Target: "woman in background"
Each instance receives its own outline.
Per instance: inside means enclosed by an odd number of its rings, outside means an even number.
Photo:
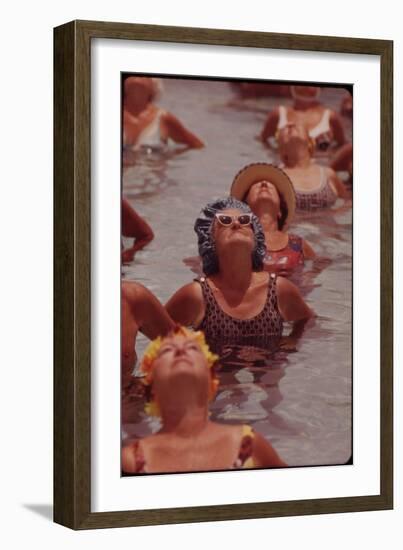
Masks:
[[[334,206],[338,198],[346,200],[350,198],[347,190],[332,169],[318,164],[313,158],[314,145],[306,129],[302,125],[288,124],[279,132],[279,152],[283,165],[284,170],[292,182],[295,191],[297,211],[325,209]]]
[[[296,204],[296,198],[292,183],[285,172],[272,164],[262,163],[253,163],[243,168],[235,177],[231,189],[231,196],[246,203],[258,218],[264,232],[267,251],[264,260],[264,269],[270,272],[274,272],[283,276],[289,276],[298,268],[304,265],[305,259],[315,259],[315,253],[307,241],[295,234],[287,231],[294,215]]]
[[[171,139],[176,143],[184,144],[189,148],[200,148],[204,146],[203,142],[183,125],[173,114],[157,106],[154,102],[158,89],[154,79],[147,77],[134,77],[129,77],[124,81],[123,120],[123,144],[126,148],[137,149],[144,147],[150,149],[159,148]]]
[[[346,142],[342,120],[338,113],[322,105],[319,99],[321,91],[320,87],[299,85],[290,87],[294,102],[292,107],[288,107],[281,105],[270,112],[268,116],[261,134],[261,140],[265,143],[269,141],[269,144],[274,145],[273,140],[284,127],[291,123],[301,125],[305,128],[313,142],[315,147],[315,151],[326,152],[332,145],[341,146]]]

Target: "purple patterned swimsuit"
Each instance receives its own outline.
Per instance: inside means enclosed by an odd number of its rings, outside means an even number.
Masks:
[[[276,275],[271,274],[269,278],[267,298],[263,308],[257,315],[250,319],[239,319],[231,316],[223,311],[217,302],[213,292],[205,277],[197,279],[201,286],[205,305],[205,316],[197,329],[204,332],[207,342],[212,351],[220,356],[222,365],[228,364],[239,365],[245,363],[266,364],[268,357],[277,349],[283,330],[283,320],[277,307]]]
[[[301,210],[308,211],[327,208],[333,206],[337,199],[337,196],[331,187],[326,176],[325,168],[321,167],[321,174],[319,187],[311,191],[304,191],[304,192],[296,190],[296,206],[297,210]]]

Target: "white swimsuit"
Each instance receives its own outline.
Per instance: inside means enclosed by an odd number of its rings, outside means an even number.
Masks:
[[[316,145],[318,149],[326,150],[330,146],[332,139],[332,131],[330,126],[330,122],[331,110],[326,108],[323,113],[322,117],[318,124],[308,132],[310,137],[315,140]],[[287,114],[287,109],[283,104],[278,107],[279,112],[278,131],[285,127],[288,123]]]
[[[162,115],[166,113],[163,109],[159,109],[151,123],[142,130],[133,148],[135,149],[139,149],[143,147],[150,148],[159,148],[163,142],[160,129],[161,119]]]

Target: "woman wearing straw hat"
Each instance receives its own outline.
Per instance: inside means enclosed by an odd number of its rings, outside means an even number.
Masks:
[[[139,474],[173,472],[225,470],[234,469],[286,467],[270,443],[248,425],[228,425],[214,422],[209,419],[208,403],[214,398],[218,384],[215,368],[219,358],[209,350],[202,332],[194,332],[182,327],[178,327],[163,338],[159,337],[149,345],[142,360],[141,367],[148,396],[147,412],[161,417],[162,427],[159,432],[135,441],[124,447],[122,453],[122,469],[124,474]]]
[[[195,223],[195,230],[198,236],[199,254],[202,259],[204,276],[178,290],[166,304],[166,309],[173,320],[181,324],[203,330],[210,348],[221,357],[221,363],[236,364],[245,354],[245,348],[253,348],[266,353],[267,361],[280,345],[283,331],[283,321],[293,322],[293,329],[287,340],[287,347],[295,349],[296,341],[302,334],[305,323],[314,315],[303,299],[297,287],[285,278],[263,271],[263,264],[266,253],[265,237],[260,223],[247,204],[230,197],[206,204]]]
[[[315,259],[315,253],[309,244],[299,236],[287,232],[288,227],[294,215],[296,206],[296,198],[292,183],[285,172],[272,164],[262,163],[253,163],[243,168],[235,177],[231,189],[231,196],[248,204],[259,220],[264,232],[267,250],[264,261],[266,270],[286,276],[290,275],[296,268],[303,265],[305,259]]]

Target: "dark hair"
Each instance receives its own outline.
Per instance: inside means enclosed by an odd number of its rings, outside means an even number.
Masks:
[[[200,214],[195,223],[194,229],[198,237],[198,243],[199,253],[202,259],[204,275],[211,275],[219,272],[219,265],[215,247],[215,243],[212,236],[212,230],[215,214],[220,211],[230,208],[238,209],[243,212],[252,214],[252,228],[255,240],[255,246],[252,253],[252,266],[255,271],[259,271],[263,269],[263,262],[266,252],[265,238],[263,230],[258,219],[253,213],[247,204],[231,197],[227,197],[208,204],[201,210]]]
[[[287,220],[288,216],[288,205],[285,199],[283,194],[278,191],[277,187],[276,187],[278,195],[279,195],[280,203],[280,211],[281,215],[279,219],[278,220],[278,230],[282,230]],[[250,187],[242,199],[243,203],[245,203],[249,206],[247,199],[248,195],[250,191],[251,187]]]

